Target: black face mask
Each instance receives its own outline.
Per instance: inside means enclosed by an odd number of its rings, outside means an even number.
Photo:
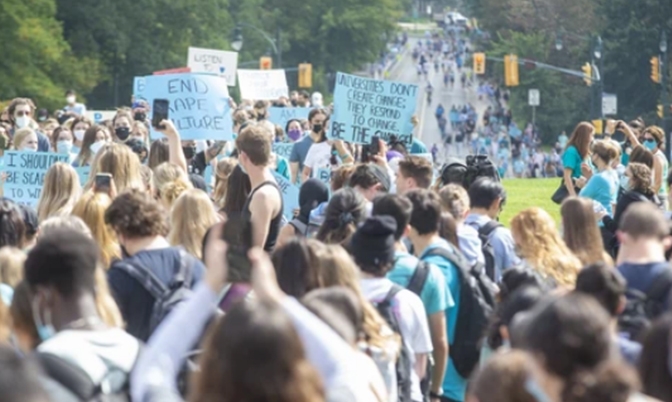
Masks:
[[[117,138],[121,141],[125,141],[129,138],[130,134],[130,128],[128,127],[119,127],[115,129],[115,134]]]
[[[134,115],[134,120],[138,121],[143,122],[146,120],[146,113],[142,112],[136,112]]]
[[[316,134],[317,134],[321,133],[323,126],[320,124],[317,124],[313,125],[312,131]]]
[[[193,158],[195,156],[196,152],[196,147],[194,146],[189,146],[185,147],[182,147],[183,152],[186,159],[189,160]]]

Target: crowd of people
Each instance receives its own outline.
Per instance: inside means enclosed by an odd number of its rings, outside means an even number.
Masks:
[[[164,138],[150,140],[147,104],[119,109],[111,121],[93,125],[68,98],[69,106],[57,118],[35,121],[36,107],[30,99],[14,99],[2,116],[3,149],[70,154],[72,163],[58,162],[48,169],[36,210],[6,197],[0,200],[0,400],[11,402],[115,400],[152,401],[213,401],[542,402],[672,400],[671,231],[666,211],[669,180],[662,147],[662,130],[639,121],[613,123],[628,137],[628,153],[612,140],[594,140],[594,127],[581,122],[566,142],[562,183],[552,198],[561,204],[562,228],[543,209],[530,205],[508,222],[498,222],[508,196],[497,172],[485,169],[442,170],[438,176],[418,141],[411,146],[394,141],[364,146],[329,140],[330,110],[314,106],[305,122],[289,122],[284,130],[268,121],[267,102],[243,102],[233,110],[235,141],[185,142],[169,119],[155,128]],[[285,198],[274,173],[299,184],[298,209],[286,217]],[[289,162],[272,151],[282,138],[293,144]],[[73,166],[90,166],[89,179],[82,187]],[[213,167],[214,184],[209,188],[203,176],[208,165]],[[275,104],[309,104],[298,96]],[[324,167],[331,169],[327,182],[316,174]],[[109,186],[95,179],[109,176]]]

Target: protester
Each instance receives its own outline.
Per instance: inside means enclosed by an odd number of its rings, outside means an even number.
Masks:
[[[89,191],[83,194],[73,208],[72,215],[80,218],[86,224],[90,231],[93,238],[98,245],[101,253],[100,258],[104,268],[107,269],[111,266],[112,262],[121,258],[121,250],[116,238],[112,229],[105,221],[105,213],[113,201],[106,193]]]
[[[314,240],[310,240],[300,237],[293,237],[286,242],[277,246],[272,255],[272,261],[274,266],[279,287],[288,295],[299,299],[305,296],[309,292],[315,289],[322,287],[323,283],[322,277],[322,273],[319,266],[320,262],[316,254],[324,244]]]
[[[183,192],[175,201],[172,207],[170,217],[171,229],[167,238],[169,242],[172,246],[181,246],[190,254],[198,259],[202,259],[202,246],[207,230],[219,221],[217,213],[211,201],[205,192],[197,189],[191,189]]]
[[[13,126],[10,133],[13,139],[14,144],[17,149],[20,144],[16,139],[17,131],[21,129],[29,128],[35,131],[38,127],[33,118],[35,106],[31,99],[24,98],[16,98],[12,100],[7,108],[9,119],[9,123]],[[35,133],[39,146],[34,150],[38,150],[41,152],[49,152],[49,139],[43,134],[38,132]]]
[[[366,219],[366,206],[365,199],[357,192],[351,188],[344,188],[333,194],[325,210],[325,218],[316,236],[317,239],[327,244],[342,244],[346,243],[355,231],[358,225]]]
[[[570,196],[577,196],[575,180],[582,176],[582,165],[589,156],[590,149],[590,145],[593,140],[595,129],[590,123],[584,122],[580,122],[576,127],[569,140],[562,156],[562,163],[564,167],[563,178],[563,182],[567,189]]]
[[[220,210],[226,214],[238,214],[242,213],[248,197],[251,192],[251,186],[249,177],[243,170],[240,164],[237,163],[229,177],[227,184],[227,188],[223,206]]]
[[[570,197],[565,200],[561,206],[562,226],[563,239],[568,248],[578,257],[584,267],[585,266],[601,261],[612,265],[612,260],[605,250],[602,236],[597,225],[598,217],[594,210],[593,203],[590,199],[575,197]]]
[[[0,201],[0,247],[9,246],[16,247],[22,250],[27,244],[26,234],[27,230],[26,225],[24,222],[22,210],[17,204],[10,200],[3,197]]]
[[[596,169],[596,173],[591,176],[584,185],[582,180],[577,182],[578,187],[582,187],[578,196],[595,200],[609,216],[613,216],[612,204],[616,204],[619,185],[618,173],[611,167],[618,154],[618,150],[612,141],[602,140],[596,140],[592,146],[591,163]]]
[[[154,169],[153,180],[153,187],[155,191],[155,198],[160,201],[165,209],[170,211],[173,205],[180,195],[193,187],[185,170],[184,170],[177,165],[169,162],[166,162],[159,165]]]
[[[64,111],[72,113],[79,116],[85,116],[87,111],[86,106],[81,103],[77,103],[76,92],[71,89],[65,93],[66,99],[66,105],[63,109]]]
[[[350,176],[348,184],[363,196],[367,201],[367,207],[370,211],[370,203],[379,195],[392,192],[392,182],[389,173],[383,168],[378,165],[371,163],[358,165]]]
[[[232,158],[225,158],[216,163],[214,171],[215,181],[212,196],[213,201],[217,208],[220,209],[224,207],[226,197],[229,178],[237,164],[236,160]]]
[[[94,125],[87,129],[83,138],[79,153],[73,163],[73,167],[83,167],[90,166],[99,150],[102,148],[105,143],[111,141],[111,137],[107,128],[100,125]]]
[[[27,127],[16,130],[14,134],[13,141],[15,150],[19,151],[32,152],[38,152],[38,139],[37,135],[33,129]]]
[[[296,183],[299,178],[299,171],[303,174],[305,161],[308,153],[313,144],[318,142],[322,138],[323,126],[329,114],[325,109],[318,108],[310,110],[308,117],[308,120],[311,127],[311,131],[301,139],[296,141],[295,142],[292,148],[290,159],[290,165],[291,173],[290,178],[292,183]]]
[[[321,204],[327,202],[329,198],[329,190],[323,182],[317,179],[309,179],[301,185],[299,196],[299,214],[281,229],[278,239],[279,246],[285,243],[294,236],[310,237],[315,234],[319,226],[310,224],[310,218],[311,212]]]
[[[402,195],[406,192],[418,188],[428,189],[431,185],[433,174],[432,164],[426,159],[418,156],[409,155],[399,162],[398,171],[396,178],[396,185],[397,193]]]
[[[483,245],[479,236],[479,232],[473,226],[465,224],[465,220],[469,216],[470,210],[470,200],[466,190],[461,185],[453,184],[447,184],[439,190],[442,209],[452,215],[456,222],[457,236],[460,250],[472,265],[480,263],[485,265],[486,261],[482,249]]]

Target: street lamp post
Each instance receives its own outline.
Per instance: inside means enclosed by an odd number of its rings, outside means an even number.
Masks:
[[[277,67],[282,69],[282,57],[281,34],[281,30],[278,26],[276,33],[276,38],[274,39],[267,33],[253,25],[241,22],[235,25],[232,37],[231,46],[235,51],[239,51],[242,49],[244,42],[242,31],[242,27],[246,27],[252,29],[260,34],[270,45],[276,58]]]
[[[603,44],[601,36],[597,35],[594,53],[595,58],[599,60],[599,69],[597,73],[598,85],[596,89],[597,93],[597,98],[596,107],[598,107],[598,111],[597,115],[601,121],[603,118],[603,114],[602,101],[604,89],[603,82],[604,67],[603,48]]]
[[[660,69],[660,78],[662,89],[661,97],[662,109],[662,126],[665,136],[665,143],[668,160],[671,155],[671,148],[672,139],[670,135],[668,123],[669,117],[668,107],[669,107],[667,88],[667,61],[668,63],[667,54],[667,39],[665,30],[662,31],[659,47],[660,53],[659,67]]]

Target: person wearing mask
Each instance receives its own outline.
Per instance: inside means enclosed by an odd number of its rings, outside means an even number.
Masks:
[[[15,98],[10,103],[7,110],[12,128],[9,135],[13,138],[16,134],[17,129],[30,128],[34,130],[37,137],[38,144],[37,151],[42,152],[49,152],[50,147],[49,138],[37,130],[39,125],[32,118],[35,108],[34,103],[29,98]],[[15,145],[16,147],[16,141],[14,141]]]
[[[662,129],[656,126],[650,126],[644,129],[639,139],[635,134],[623,121],[617,122],[617,127],[622,129],[633,146],[642,145],[654,155],[653,178],[653,189],[665,206],[666,211],[669,207],[667,200],[667,187],[664,183],[669,170],[669,162],[663,151],[664,147],[665,134]]]
[[[63,109],[66,112],[72,113],[81,116],[85,116],[87,111],[86,106],[81,103],[77,103],[76,92],[71,89],[65,93],[66,105]]]
[[[132,130],[134,121],[133,116],[129,110],[125,109],[119,109],[112,120],[112,124],[114,132],[114,140],[118,142],[124,143],[128,140],[131,135]]]
[[[620,183],[617,172],[612,167],[612,163],[618,155],[618,150],[613,142],[608,140],[598,140],[594,142],[592,155],[590,156],[592,165],[595,166],[597,173],[593,174],[586,182],[585,179],[578,179],[577,184],[581,189],[578,196],[593,200],[600,204],[609,216],[613,215],[612,205],[616,205],[616,200]]]
[[[563,182],[567,189],[569,196],[577,196],[575,181],[581,177],[582,173],[582,166],[589,155],[590,151],[590,145],[593,140],[595,130],[591,123],[581,122],[576,127],[570,138],[562,155],[562,163],[564,167],[563,178]]]
[[[300,120],[296,119],[292,119],[287,122],[285,129],[285,135],[289,138],[289,142],[294,143],[300,140],[303,135],[303,131],[302,129]]]
[[[99,150],[107,143],[111,141],[111,137],[107,128],[102,125],[94,125],[86,130],[79,153],[71,165],[76,168],[90,166]]]
[[[38,152],[38,137],[36,133],[33,129],[29,128],[23,128],[16,131],[13,139],[14,143],[14,147],[17,151],[30,152]]]
[[[72,123],[71,130],[73,134],[74,139],[72,153],[78,154],[82,146],[83,141],[86,131],[93,125],[89,119],[85,117],[81,116],[74,119]]]
[[[282,194],[273,175],[268,168],[271,156],[271,141],[265,129],[260,126],[253,125],[242,130],[236,140],[236,147],[239,153],[239,165],[249,177],[252,190],[243,207],[243,213],[249,217],[253,227],[252,245],[261,247],[266,251],[272,251],[275,246],[281,227],[283,216],[283,203]]]
[[[439,194],[441,201],[442,210],[450,213],[454,218],[456,222],[459,248],[471,265],[479,263],[485,264],[485,259],[482,249],[482,243],[477,230],[472,226],[465,224],[465,221],[470,212],[470,202],[468,193],[461,185],[455,184],[447,184],[439,190]]]
[[[74,139],[72,131],[63,126],[60,126],[54,130],[52,138],[52,148],[55,152],[59,154],[68,155],[69,157],[68,163],[72,163],[77,155],[73,153],[74,143]]]
[[[319,108],[310,110],[308,117],[308,120],[312,130],[302,138],[294,143],[290,157],[290,167],[291,173],[290,178],[292,183],[296,183],[299,178],[299,172],[303,172],[305,160],[312,145],[318,141],[322,136],[323,126],[328,117],[328,113],[325,109]]]
[[[304,161],[304,167],[302,173],[302,182],[311,177],[317,177],[320,168],[336,168],[339,164],[339,157],[342,163],[351,163],[355,160],[350,154],[343,141],[339,140],[329,141],[327,137],[329,117],[324,120],[319,136],[311,146]]]

